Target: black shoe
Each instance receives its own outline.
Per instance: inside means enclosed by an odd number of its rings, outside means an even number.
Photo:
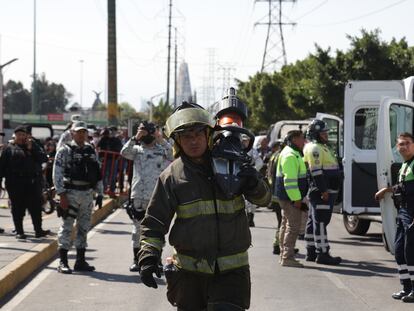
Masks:
[[[57,269],[58,272],[64,274],[72,274],[72,269],[69,267],[67,262],[60,261],[59,265]]]
[[[305,259],[306,261],[311,262],[315,262],[315,261],[317,257],[317,255],[315,247],[307,247],[307,253]]]
[[[90,266],[86,261],[78,261],[78,259],[75,263],[74,267],[74,271],[79,271],[90,272],[95,270],[95,268],[94,266]]]
[[[140,269],[137,262],[135,260],[132,265],[129,267],[129,271],[132,272],[140,272]]]
[[[401,300],[405,303],[413,303],[414,301],[414,293],[412,290],[409,294],[401,298]]]
[[[21,240],[26,240],[27,236],[23,233],[19,234],[20,233],[16,234],[16,239]]]
[[[278,255],[280,254],[280,246],[278,245],[273,245],[273,254]]]
[[[35,233],[35,238],[39,238],[44,237],[50,234],[52,232],[49,230],[42,230],[40,231]]]
[[[320,264],[331,265],[338,265],[340,264],[342,260],[341,257],[332,257],[328,252],[326,253],[320,253],[318,254],[316,259],[316,263]]]
[[[2,228],[0,228],[0,235],[2,232],[3,234],[5,230]]]
[[[392,296],[393,299],[400,300],[404,297],[410,294],[410,293],[411,292],[402,290],[399,292],[393,293]]]

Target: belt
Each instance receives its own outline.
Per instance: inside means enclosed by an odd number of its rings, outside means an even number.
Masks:
[[[93,188],[89,185],[80,185],[68,184],[64,184],[64,188],[66,189],[77,190],[84,191],[92,189]]]

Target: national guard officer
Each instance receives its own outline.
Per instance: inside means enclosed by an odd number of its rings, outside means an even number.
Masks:
[[[17,126],[14,131],[14,139],[3,149],[0,159],[0,176],[5,178],[5,184],[12,206],[12,215],[16,233],[16,238],[24,240],[26,237],[23,226],[23,219],[27,208],[31,216],[35,232],[35,237],[39,238],[47,235],[51,231],[42,229],[42,192],[41,187],[42,181],[41,168],[41,164],[47,161],[46,155],[41,148],[28,137],[28,132],[26,126]]]
[[[57,193],[60,197],[60,205],[63,223],[58,232],[58,243],[60,259],[60,263],[58,267],[58,272],[68,274],[73,273],[68,264],[67,254],[71,244],[71,234],[73,223],[77,218],[77,234],[75,242],[75,246],[77,250],[76,261],[74,267],[74,271],[92,271],[96,269],[85,261],[85,250],[87,246],[87,234],[90,226],[90,222],[93,205],[93,191],[97,192],[96,206],[102,207],[103,189],[99,164],[96,152],[91,145],[86,143],[87,137],[87,128],[85,122],[79,120],[73,124],[72,130],[73,140],[68,144],[63,145],[57,152],[53,169],[53,176],[55,188]]]
[[[308,167],[310,174],[310,185],[309,196],[310,208],[308,220],[306,227],[305,239],[307,246],[307,252],[306,261],[315,261],[320,264],[337,265],[341,262],[341,257],[332,257],[329,252],[330,249],[327,234],[327,227],[331,219],[334,204],[336,200],[342,180],[342,176],[338,162],[334,154],[328,146],[328,128],[326,123],[320,120],[315,119],[310,124],[307,131],[307,135],[310,142],[304,146],[304,160]]]
[[[279,237],[280,245],[282,245],[280,263],[282,266],[297,267],[303,267],[303,264],[295,259],[295,244],[300,230],[302,210],[302,202],[307,193],[308,187],[306,176],[306,168],[302,158],[302,152],[305,141],[303,133],[299,130],[291,130],[287,135],[285,140],[287,145],[283,148],[277,161],[276,180],[276,195],[282,211],[282,222]]]
[[[392,298],[407,302],[414,303],[414,138],[412,134],[408,133],[400,133],[397,139],[397,148],[402,157],[404,162],[399,172],[398,182],[395,186],[381,189],[375,194],[375,199],[382,200],[386,192],[392,192],[395,206],[398,210],[397,225],[397,230],[395,240],[395,257],[398,267],[399,276],[403,289],[399,292],[392,294]]]
[[[133,263],[130,267],[130,272],[139,272],[138,262],[138,258],[140,231],[140,223],[144,216],[149,200],[159,176],[173,159],[171,146],[162,136],[160,130],[156,128],[154,123],[145,121],[140,124],[136,135],[129,140],[124,146],[121,151],[121,155],[126,158],[133,161],[133,175],[131,191],[131,203],[127,209],[128,214],[133,222],[132,240],[133,256]]]

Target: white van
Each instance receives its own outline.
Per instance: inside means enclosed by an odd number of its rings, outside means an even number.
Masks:
[[[344,152],[343,163],[345,176],[344,181],[343,209],[345,225],[350,233],[362,235],[366,233],[372,220],[383,221],[383,236],[385,245],[393,254],[394,248],[393,243],[395,235],[395,221],[396,211],[389,194],[380,202],[374,201],[374,194],[380,188],[394,184],[398,171],[402,164],[402,160],[395,147],[396,138],[399,133],[405,131],[413,133],[414,119],[413,87],[414,76],[403,80],[381,81],[348,81],[345,90],[344,117]]]

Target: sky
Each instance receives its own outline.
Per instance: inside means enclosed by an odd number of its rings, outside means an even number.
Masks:
[[[178,61],[188,63],[192,89],[197,91],[198,102],[203,105],[211,104],[223,95],[223,86],[235,85],[234,78],[245,81],[261,69],[267,28],[256,23],[265,22],[268,9],[268,1],[242,0],[173,0],[173,27],[177,29],[177,41]],[[72,95],[70,103],[79,102],[84,107],[90,107],[95,99],[94,91],[102,92],[101,99],[106,102],[107,0],[36,0],[36,70],[38,74],[44,73],[48,81],[63,84]],[[296,23],[295,27],[287,24],[283,29],[288,64],[304,58],[315,51],[315,43],[324,48],[331,47],[333,56],[336,49],[345,51],[350,48],[347,35],[360,36],[362,27],[369,31],[377,28],[381,30],[381,38],[386,41],[404,38],[413,46],[414,29],[412,21],[414,0],[299,0],[283,2],[283,23]],[[127,102],[137,109],[141,109],[151,97],[155,103],[165,94],[167,86],[168,0],[117,0],[118,102]],[[31,87],[34,59],[34,0],[0,0],[0,65],[18,57],[16,62],[4,68],[3,73],[5,82],[10,79],[22,82],[27,89]],[[170,95],[174,93],[174,49],[172,51]],[[174,29],[172,44],[174,46]]]

